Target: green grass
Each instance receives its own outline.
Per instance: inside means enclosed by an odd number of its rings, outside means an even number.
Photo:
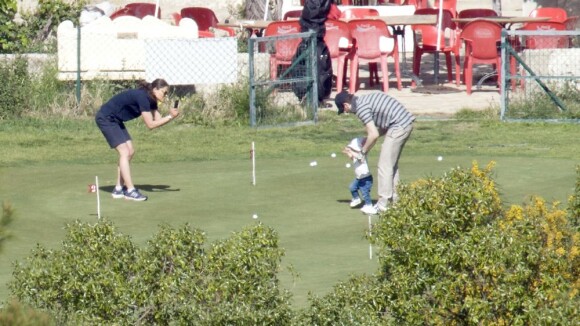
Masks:
[[[348,206],[349,197],[348,186],[354,172],[344,167],[347,161],[340,151],[351,138],[363,134],[363,128],[355,117],[323,114],[318,125],[298,128],[259,130],[232,127],[214,128],[174,124],[150,132],[140,123],[129,123],[137,151],[133,166],[134,181],[150,198],[148,202],[138,203],[111,199],[109,194],[114,177],[116,154],[109,149],[92,121],[55,120],[46,122],[27,120],[0,122],[0,141],[4,150],[0,160],[0,200],[10,200],[16,210],[15,220],[9,227],[15,237],[6,242],[0,257],[0,301],[9,296],[5,284],[11,277],[11,261],[24,259],[37,243],[53,248],[62,242],[65,223],[78,219],[85,221],[96,221],[96,195],[87,192],[87,186],[99,175],[102,215],[139,243],[144,243],[156,232],[159,224],[168,223],[177,226],[186,222],[207,232],[210,241],[226,237],[248,224],[261,222],[273,227],[279,232],[280,242],[286,251],[280,276],[283,286],[293,291],[297,307],[305,306],[308,291],[322,296],[336,283],[354,273],[376,272],[377,260],[369,260],[368,244],[364,239],[368,219]],[[525,202],[530,195],[537,194],[547,199],[564,201],[573,190],[575,179],[575,166],[578,162],[580,126],[568,124],[513,124],[484,120],[467,121],[418,121],[400,163],[404,183],[428,176],[438,176],[456,166],[469,166],[474,159],[482,166],[491,160],[498,162],[494,173],[505,204]],[[251,186],[250,143],[256,141],[257,185]],[[370,159],[374,171],[378,153],[375,148]],[[309,167],[311,160],[318,160],[318,167]],[[292,268],[301,275],[293,280]],[[255,212],[259,215],[258,221],[250,218]],[[333,151],[339,156],[334,159],[329,156]],[[435,159],[440,154],[445,158],[440,162]]]

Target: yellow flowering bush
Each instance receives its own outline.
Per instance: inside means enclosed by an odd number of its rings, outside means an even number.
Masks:
[[[492,174],[495,163],[491,162],[483,169],[474,161],[470,169],[454,168],[442,177],[425,179],[400,187],[400,201],[382,215],[371,240],[381,248],[380,254],[382,287],[384,295],[378,302],[386,302],[384,309],[395,324],[463,325],[468,324],[503,325],[522,324],[565,324],[577,315],[580,305],[578,300],[578,232],[559,203],[547,204],[542,198],[534,197],[528,205],[503,208]]]

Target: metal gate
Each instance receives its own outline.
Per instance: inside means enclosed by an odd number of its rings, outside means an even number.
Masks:
[[[317,78],[318,70],[317,66],[316,33],[311,32],[273,36],[249,38],[249,51],[250,123],[251,127],[291,126],[316,123],[318,119],[318,91]],[[292,58],[286,61],[279,59],[278,53],[287,51],[286,55],[291,54]],[[304,41],[307,46],[295,56],[297,45]]]
[[[501,70],[501,120],[545,120],[580,121],[580,50],[579,41],[580,31],[537,30],[533,31],[515,30],[503,30],[501,44],[502,65]]]

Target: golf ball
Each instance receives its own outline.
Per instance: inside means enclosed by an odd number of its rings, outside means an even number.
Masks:
[[[351,166],[350,162],[349,164],[348,162],[345,166],[347,167],[345,168],[350,168]]]
[[[258,215],[257,214],[253,214],[252,217],[253,219],[257,219],[258,217]]]
[[[310,164],[311,167],[317,166],[317,162],[316,161],[312,161]]]
[[[336,156],[335,152],[334,154],[333,152],[331,155],[332,158],[335,158]]]
[[[437,159],[438,161],[442,161],[443,159],[443,157],[442,156],[438,156]]]

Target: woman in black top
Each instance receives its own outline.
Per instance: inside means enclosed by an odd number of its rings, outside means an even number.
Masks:
[[[157,79],[150,83],[142,82],[139,89],[126,90],[114,96],[100,108],[96,115],[96,122],[111,148],[116,149],[119,155],[117,180],[115,188],[112,193],[113,198],[124,198],[139,201],[147,200],[146,196],[142,195],[133,183],[130,170],[130,162],[135,152],[131,138],[123,122],[141,117],[150,130],[164,125],[179,115],[177,108],[171,108],[169,115],[162,117],[158,110],[158,102],[163,101],[169,89],[168,83],[162,79]]]

